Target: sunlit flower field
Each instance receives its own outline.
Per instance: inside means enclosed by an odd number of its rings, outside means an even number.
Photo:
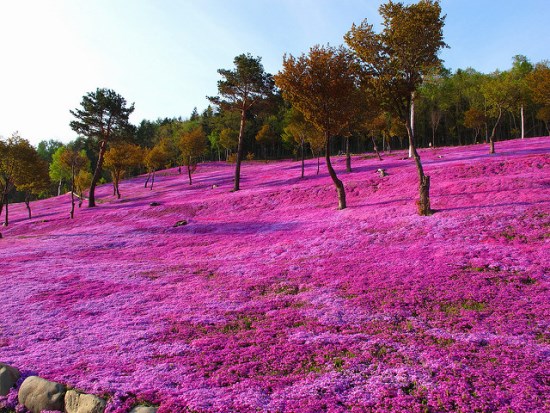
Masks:
[[[158,412],[495,412],[510,413],[550,411],[550,137],[498,142],[496,155],[488,155],[487,145],[420,150],[427,174],[431,176],[433,217],[421,217],[416,214],[417,176],[414,164],[400,151],[384,155],[381,162],[369,153],[352,158],[353,173],[346,173],[344,157],[334,157],[335,167],[347,190],[348,209],[337,211],[336,192],[323,166],[316,176],[316,160],[307,161],[305,179],[300,179],[300,162],[246,162],[242,168],[241,191],[231,193],[233,164],[217,163],[199,164],[192,185],[174,169],[158,173],[153,191],[144,187],[144,176],[121,182],[122,199],[113,198],[110,184],[98,188],[98,207],[76,209],[74,221],[69,219],[69,194],[32,203],[33,217],[29,221],[24,204],[10,206],[10,226],[2,229],[0,244],[0,361],[16,366],[27,376],[33,374],[109,398],[107,412],[125,413],[139,401],[161,406]],[[389,174],[382,178],[376,171],[381,167]],[[0,408],[10,402],[0,397]]]

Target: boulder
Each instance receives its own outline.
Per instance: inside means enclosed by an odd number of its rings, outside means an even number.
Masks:
[[[14,386],[21,376],[21,373],[15,368],[4,363],[0,363],[0,396],[5,396],[9,393],[10,389]]]
[[[156,413],[158,409],[158,407],[146,406],[136,406],[129,412],[132,413]]]
[[[69,390],[65,395],[65,409],[66,413],[104,413],[105,408],[106,404],[105,400],[98,397],[94,395],[88,394],[79,393],[74,390]]]
[[[44,410],[51,411],[51,410],[64,411],[64,398],[66,389],[63,385],[55,382],[51,382],[37,376],[28,376],[23,382],[19,390],[18,397],[19,403],[25,406],[31,413],[39,413]]]
[[[175,223],[177,224],[174,224],[174,227],[178,227],[187,225],[188,224],[187,220],[181,220]]]

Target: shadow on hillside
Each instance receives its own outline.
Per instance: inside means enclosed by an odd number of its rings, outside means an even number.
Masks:
[[[528,202],[516,202],[502,203],[483,205],[475,205],[461,206],[446,208],[437,208],[437,212],[454,211],[461,211],[477,209],[486,209],[502,207],[511,207],[524,206],[543,205],[545,204],[550,206],[550,201],[532,201]]]
[[[354,204],[352,205],[354,208],[359,207],[366,207],[383,206],[387,206],[392,204],[396,204],[413,202],[413,198],[411,197],[407,197],[403,198],[398,198],[385,201],[369,203]]]
[[[479,160],[487,160],[497,162],[501,162],[513,156],[542,155],[550,153],[546,148],[526,149],[522,149],[510,151],[503,151],[499,152],[497,146],[495,154],[483,153],[470,154],[465,156],[461,156],[461,152],[446,154],[441,158],[426,159],[425,162],[433,164],[448,162],[457,162]]]
[[[244,235],[255,234],[263,234],[294,230],[298,228],[298,223],[294,222],[284,222],[286,223],[276,222],[248,221],[241,222],[227,222],[205,223],[194,223],[192,222],[185,226],[172,228],[167,232],[178,233],[187,233],[199,235],[204,234],[231,235],[236,235],[240,234]]]

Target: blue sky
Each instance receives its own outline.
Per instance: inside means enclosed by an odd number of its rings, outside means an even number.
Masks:
[[[195,105],[200,112],[208,105],[205,95],[215,95],[219,68],[231,68],[234,56],[247,52],[261,57],[266,71],[274,73],[281,69],[283,53],[302,54],[315,44],[340,45],[353,22],[359,23],[365,18],[378,27],[380,20],[377,10],[382,1],[374,0],[22,0],[0,0],[0,136],[6,137],[16,130],[35,145],[42,139],[55,138],[66,142],[76,137],[68,125],[72,117],[68,111],[79,106],[82,95],[99,87],[110,87],[136,105],[131,121],[137,125],[143,118],[153,120],[159,117],[188,117]],[[510,68],[513,55],[524,54],[534,63],[550,58],[550,38],[547,25],[550,20],[550,0],[441,0],[443,11],[447,16],[443,35],[450,48],[440,54],[450,69],[472,67],[484,73]]]

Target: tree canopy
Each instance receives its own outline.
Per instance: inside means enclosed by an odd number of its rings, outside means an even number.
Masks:
[[[346,209],[346,198],[343,183],[337,176],[330,161],[330,139],[347,127],[356,114],[360,98],[356,68],[352,57],[348,51],[342,47],[336,48],[328,46],[313,46],[308,55],[303,54],[299,57],[285,56],[283,62],[283,69],[275,77],[276,84],[282,91],[284,98],[303,114],[305,118],[324,134],[325,140],[327,168],[337,190],[339,209]]]
[[[224,110],[241,112],[240,124],[237,149],[237,154],[234,184],[233,190],[236,191],[240,189],[240,173],[241,163],[243,156],[243,144],[244,134],[247,117],[247,111],[271,94],[273,89],[273,80],[271,75],[265,72],[260,57],[254,57],[249,54],[241,54],[234,58],[235,69],[219,69],[218,72],[222,77],[218,82],[218,96],[212,97],[208,97],[210,101]]]
[[[118,137],[122,137],[128,132],[129,126],[129,116],[134,110],[134,104],[127,106],[127,101],[113,90],[109,89],[102,89],[98,88],[95,92],[90,92],[83,96],[80,108],[69,111],[75,118],[70,124],[71,128],[77,133],[88,138],[96,141],[99,145],[99,152],[97,164],[95,169],[90,188],[88,207],[95,207],[95,187],[101,175],[105,152],[110,141]]]

